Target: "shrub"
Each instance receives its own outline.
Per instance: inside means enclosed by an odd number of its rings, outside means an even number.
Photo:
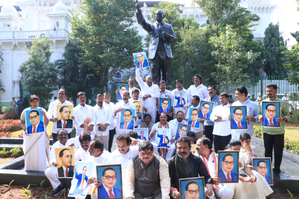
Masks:
[[[14,148],[10,150],[11,156],[14,157],[18,157],[22,155],[23,154],[21,146]]]
[[[10,152],[5,150],[7,149],[5,148],[3,148],[0,152],[0,157],[8,157]]]
[[[0,137],[3,137],[4,135],[2,133],[12,132],[17,131],[22,129],[20,123],[20,121],[18,120],[0,120],[0,132],[3,132],[1,133],[0,133]],[[7,135],[9,135],[8,133]]]
[[[19,118],[18,114],[14,112],[9,112],[11,113],[4,113],[3,115],[3,119],[19,119]]]
[[[2,108],[2,112],[5,113],[10,113],[15,112],[15,109],[13,107],[3,106]]]

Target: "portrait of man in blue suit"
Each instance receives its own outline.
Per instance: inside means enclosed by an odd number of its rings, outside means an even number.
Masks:
[[[225,154],[222,161],[222,168],[219,172],[219,177],[221,182],[225,181],[229,182],[234,181],[238,181],[238,175],[232,171],[234,167],[234,162],[235,164],[234,158],[232,154]]]
[[[268,166],[266,162],[264,160],[260,160],[257,164],[257,168],[256,168],[258,173],[260,173],[266,180],[269,184],[272,184],[272,181],[271,176],[267,175],[268,170]]]
[[[192,110],[190,116],[191,114],[191,120],[188,121],[188,125],[192,125],[190,126],[194,128],[199,128],[200,123],[198,119],[198,110],[196,109],[194,109]]]
[[[235,110],[234,108],[233,114],[233,118],[231,122],[232,122],[232,128],[247,128],[247,126],[246,122],[242,120],[244,115],[242,114],[244,114],[242,109],[240,108],[236,108]]]
[[[78,170],[78,168],[75,174],[75,178],[77,179],[77,184],[75,189],[73,193],[74,194],[83,194],[83,191],[87,188],[88,184],[87,185],[88,177],[86,174],[87,168],[85,165],[82,169],[82,173],[79,173]],[[85,187],[84,184],[84,180],[85,182]]]
[[[132,111],[128,109],[124,111],[122,116],[123,118],[123,122],[121,122],[120,127],[120,129],[129,129],[133,130],[134,126],[134,121],[131,119],[133,118]]]
[[[186,105],[186,101],[184,97],[183,98],[183,93],[180,93],[180,96],[175,96],[176,101],[177,99],[177,104],[175,105],[176,109],[178,107],[184,107]]]
[[[268,126],[279,127],[280,125],[276,120],[275,115],[276,117],[276,106],[273,104],[268,104],[265,109],[265,113],[263,121],[262,125],[263,124],[264,126]]]
[[[138,134],[138,139],[143,140],[147,140],[145,136],[144,135],[144,131],[142,131],[141,131],[139,136]]]
[[[127,90],[128,90],[128,86],[126,85],[119,85],[118,96],[118,98],[116,98],[122,100],[123,93]]]
[[[168,114],[170,113],[169,103],[170,103],[168,99],[163,99],[161,104],[160,107],[160,113],[164,112]]]
[[[59,110],[60,120],[57,121],[57,128],[73,128],[73,120],[71,118],[71,111],[69,107],[70,106],[62,106]]]
[[[175,137],[176,141],[178,138],[187,136],[188,128],[188,126],[182,125],[181,125],[178,130],[177,134],[176,135],[176,139]]]
[[[210,110],[210,106],[211,107],[209,103],[204,103],[201,107],[201,109],[199,113],[199,118],[206,119],[206,120],[210,120],[210,112],[209,114]]]
[[[29,121],[31,125],[27,127],[27,132],[28,134],[32,134],[37,133],[44,132],[44,125],[42,121],[40,121],[40,113],[36,110],[34,110],[30,112],[28,116],[29,117]]]
[[[147,59],[145,59],[144,55],[141,53],[140,53],[136,54],[137,63],[136,61],[137,68],[143,68],[148,66],[148,62]]]
[[[121,190],[118,188],[114,187],[116,183],[118,177],[116,171],[112,168],[110,167],[103,170],[101,180],[102,180],[101,185],[98,189],[98,198],[120,198],[122,197]]]
[[[157,137],[161,138],[160,139],[158,146],[159,147],[164,147],[169,148],[169,146],[167,146],[169,142],[169,139],[167,135],[166,136],[166,131],[163,131],[163,134],[157,134]]]

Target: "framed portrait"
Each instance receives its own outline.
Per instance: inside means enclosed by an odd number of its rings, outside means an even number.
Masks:
[[[171,144],[170,142],[171,138],[171,130],[168,128],[157,128],[157,131],[155,135],[156,137],[155,139],[157,146],[158,144],[158,148],[169,148]]]
[[[159,112],[160,113],[164,112],[168,114],[171,112],[171,99],[167,98],[160,98],[159,105],[160,105]]]
[[[198,114],[198,109],[196,108],[189,108],[188,113],[188,125],[189,125],[193,128],[200,128],[200,124]]]
[[[246,119],[247,111],[247,107],[245,106],[234,106],[230,107],[230,113],[232,117],[230,123],[230,125],[231,129],[247,129],[248,127],[248,125]]]
[[[186,134],[190,131],[191,127],[190,125],[184,124],[179,123],[176,134],[176,138],[175,138],[176,140],[180,138],[180,137],[184,137],[188,135]]]
[[[73,175],[73,178],[71,183],[71,187],[68,196],[71,197],[86,197],[88,189],[88,185],[87,182],[90,177],[91,179],[92,171],[92,167],[93,163],[91,162],[85,162],[79,161],[77,162],[76,163],[75,170],[75,175]]]
[[[120,125],[120,129],[124,129],[133,130],[134,128],[134,120],[133,116],[135,116],[135,109],[131,109],[123,108],[123,111],[121,113]]]
[[[280,127],[280,123],[275,120],[280,117],[280,109],[281,105],[280,102],[274,101],[275,102],[266,101],[262,101],[262,114],[264,118],[262,121],[262,126],[269,128],[278,128]]]
[[[197,177],[193,178],[183,178],[179,179],[180,192],[183,199],[205,199],[204,192],[205,185],[204,181],[204,177]]]
[[[136,113],[139,114],[137,113],[142,113],[143,109],[142,111],[142,100],[128,100],[136,106]]]
[[[213,102],[205,101],[200,101],[200,105],[199,118],[206,120],[210,120],[210,116],[214,106],[214,103]]]
[[[148,134],[148,128],[135,128],[135,132],[136,131],[138,135],[138,139],[141,140],[149,140],[148,137],[149,132]]]
[[[175,91],[174,94],[174,108],[186,108],[187,106],[187,91]]]
[[[33,135],[44,132],[44,119],[41,111],[43,110],[40,108],[36,109],[32,109],[28,110],[25,111],[25,117],[27,132],[28,135]]]
[[[139,52],[137,53],[133,53],[133,57],[136,64],[136,67],[139,68],[144,68],[149,66],[149,63],[146,55],[145,52]]]
[[[239,158],[239,151],[218,151],[218,174],[220,179],[220,183],[238,183],[239,177],[239,164],[238,166]]]
[[[122,173],[121,164],[113,164],[109,165],[100,165],[96,166],[97,176],[98,179],[101,184],[101,186],[97,188],[98,194],[98,198],[104,199],[115,198],[123,198],[122,179]],[[106,190],[111,190],[111,193],[110,191]]]
[[[124,91],[127,91],[125,90],[129,91],[129,85],[125,84],[118,84],[117,87],[118,93],[117,98],[118,100],[122,100],[122,98]]]
[[[191,144],[191,152],[193,155],[196,151],[196,144]]]
[[[259,157],[257,158],[253,158],[253,164],[255,168],[255,170],[265,178],[269,185],[273,186],[274,185],[273,174],[271,167],[271,158],[269,157]]]
[[[56,148],[55,151],[56,160],[58,173],[58,178],[72,178],[74,173],[74,164],[75,166],[74,158],[75,160],[74,152],[74,148],[72,147],[65,147],[63,148]]]
[[[73,114],[73,105],[57,105],[57,117],[58,121],[56,122],[58,130],[59,129],[64,128],[64,129],[68,128],[72,129],[73,127],[73,122],[72,118]]]

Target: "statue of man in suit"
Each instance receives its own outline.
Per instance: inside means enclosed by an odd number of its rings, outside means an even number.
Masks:
[[[173,58],[170,43],[175,43],[177,39],[175,34],[171,25],[163,21],[164,15],[163,10],[158,10],[155,15],[156,17],[156,22],[152,24],[147,23],[144,18],[141,11],[139,3],[136,3],[136,10],[137,8],[136,14],[137,20],[141,27],[150,34],[149,50],[148,54],[148,58],[151,64],[152,70],[152,74],[154,82],[156,83],[160,82],[161,78],[161,71],[162,73],[162,79],[165,80],[167,85],[171,84],[170,83],[170,77],[169,70],[171,63],[171,59]]]

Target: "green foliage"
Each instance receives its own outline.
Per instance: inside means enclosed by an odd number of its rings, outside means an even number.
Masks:
[[[290,70],[290,72],[288,76],[288,81],[292,84],[299,85],[299,43],[295,44],[297,45],[291,46],[293,47],[289,50],[285,50],[283,53],[284,56],[283,61],[286,69]]]
[[[10,152],[12,157],[18,157],[22,155],[22,149],[19,147],[17,147],[10,150]]]
[[[50,51],[50,47],[49,43],[46,38],[42,39],[37,39],[35,38],[32,43],[31,49],[27,49],[26,51],[30,56],[28,60],[24,63],[22,65],[19,70],[22,74],[22,83],[27,91],[31,94],[35,94],[39,97],[41,106],[45,106],[48,101],[52,98],[51,92],[57,89],[57,81],[58,71],[54,65],[54,64],[50,62],[50,58],[53,52]]]
[[[31,191],[29,189],[31,185],[30,183],[25,189],[24,186],[20,192],[21,192],[21,195],[25,196],[27,198],[31,198],[32,196],[31,195]]]
[[[5,148],[3,148],[0,152],[0,157],[8,157],[10,152],[5,150],[7,149]]]
[[[158,4],[154,5],[154,9],[152,11],[152,20],[153,22],[156,21],[155,16],[156,11],[161,10],[163,10],[165,17],[163,20],[167,23],[171,24],[171,25],[175,27],[179,26],[177,24],[179,23],[180,15],[182,12],[179,7],[177,3],[161,2]]]
[[[267,74],[268,75],[282,75],[287,74],[287,70],[285,68],[283,64],[283,52],[287,50],[285,45],[284,42],[283,37],[281,37],[279,31],[279,27],[278,25],[274,25],[271,23],[265,31],[265,36],[263,41],[264,43],[266,61],[265,65],[264,70]]]
[[[133,17],[135,9],[135,1],[120,0],[116,1],[106,0],[83,0],[79,8],[79,14],[72,17],[71,20],[71,31],[70,36],[76,38],[73,43],[79,46],[80,51],[79,56],[79,64],[87,66],[93,70],[92,72],[88,72],[88,76],[98,76],[97,80],[98,86],[103,91],[109,80],[111,80],[117,71],[133,67],[132,58],[132,53],[142,51],[141,38],[132,27],[133,23]]]
[[[2,59],[3,54],[0,50],[0,73],[2,73],[1,68],[1,67],[3,64],[3,57]],[[0,80],[0,91],[5,92],[4,86],[2,80]]]
[[[1,109],[2,112],[5,113],[10,113],[15,112],[15,109],[13,107],[3,106]]]
[[[52,198],[51,197],[51,194],[49,197],[48,192],[46,192],[40,196],[43,198],[48,199]]]
[[[290,139],[286,137],[285,140],[285,149],[289,150],[295,153],[299,154],[299,140],[290,140]]]

